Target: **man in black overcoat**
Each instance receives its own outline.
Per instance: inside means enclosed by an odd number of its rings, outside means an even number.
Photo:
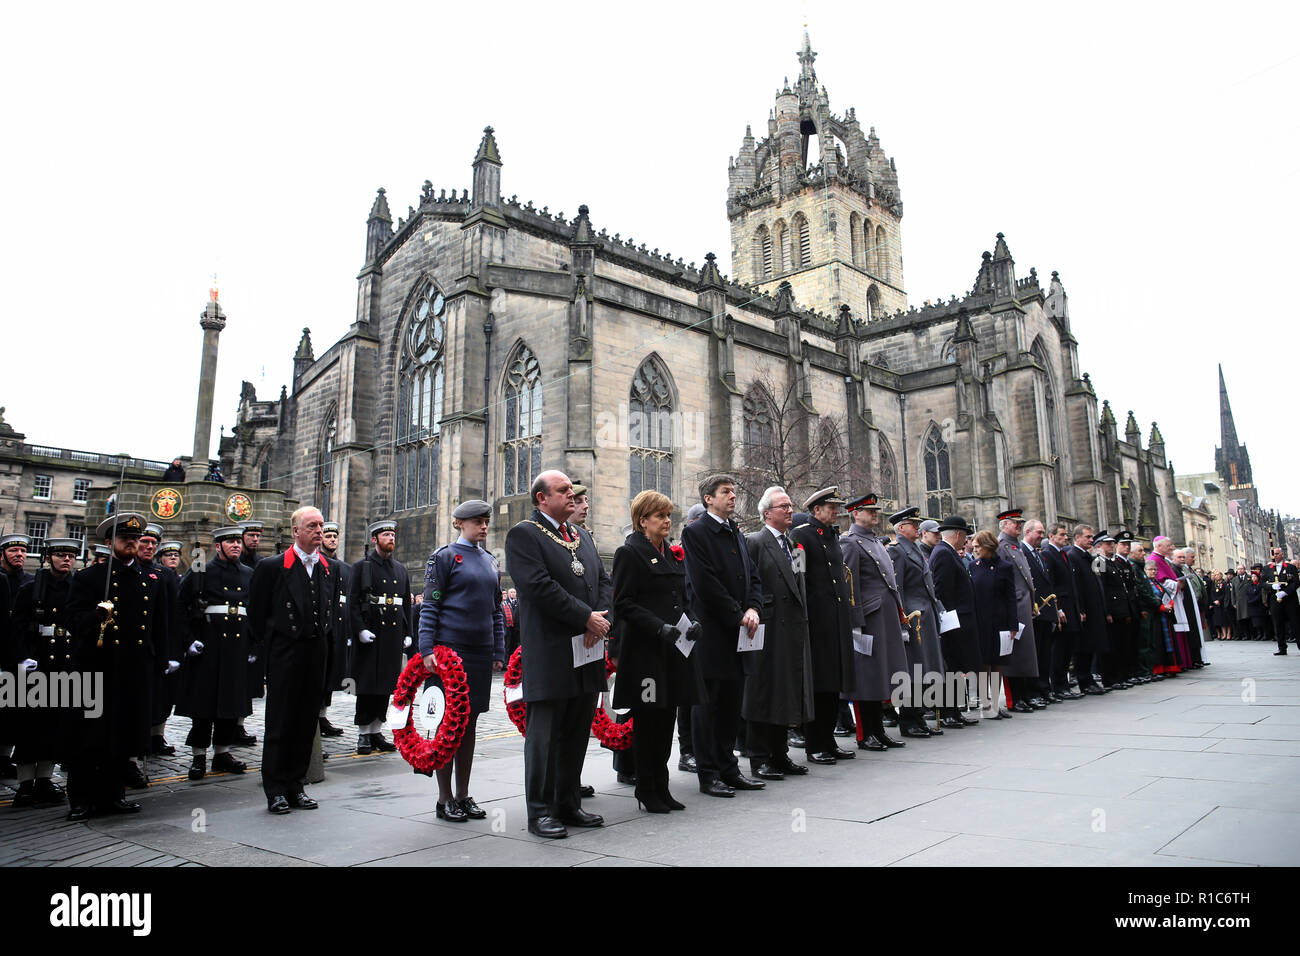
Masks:
[[[693,707],[691,721],[700,792],[717,797],[733,797],[735,789],[760,789],[766,785],[742,776],[733,751],[739,725],[744,677],[758,668],[753,652],[739,652],[737,648],[741,627],[751,637],[759,627],[762,592],[758,574],[739,530],[731,518],[735,508],[735,481],[730,475],[715,474],[700,482],[700,495],[707,512],[681,531],[686,563],[687,585],[694,617],[704,628],[694,651],[707,693],[707,701]]]
[[[339,542],[339,526],[337,522],[328,521],[324,524],[322,554],[339,568],[340,582],[338,621],[327,655],[327,679],[318,718],[319,727],[322,737],[337,737],[344,733],[344,729],[332,725],[327,716],[334,691],[343,689],[351,650],[350,631],[349,599],[351,568],[346,562],[336,560]]]
[[[1080,625],[1078,641],[1075,647],[1075,671],[1082,694],[1099,695],[1107,692],[1093,677],[1093,655],[1105,654],[1109,648],[1106,630],[1106,606],[1101,582],[1094,570],[1094,557],[1088,552],[1093,543],[1094,529],[1081,523],[1074,528],[1074,543],[1065,553],[1073,574]]]
[[[1051,593],[1057,594],[1058,629],[1052,641],[1050,679],[1053,694],[1063,700],[1077,700],[1082,698],[1082,694],[1071,689],[1068,680],[1068,665],[1075,646],[1078,642],[1081,625],[1076,596],[1074,572],[1065,552],[1069,545],[1069,533],[1064,523],[1056,522],[1048,528],[1040,553],[1051,581]]]
[[[282,554],[259,560],[250,583],[250,630],[259,658],[265,661],[267,678],[262,778],[269,812],[282,815],[293,809],[316,809],[317,803],[303,792],[317,727],[319,705],[325,687],[327,650],[337,619],[339,577],[337,564],[320,555],[324,520],[319,510],[304,506],[291,516],[292,545]]]
[[[506,570],[518,591],[523,698],[527,705],[525,748],[525,783],[529,831],[538,837],[566,838],[566,826],[593,827],[603,825],[603,817],[582,810],[579,787],[596,695],[605,688],[604,656],[575,668],[574,637],[587,649],[601,645],[609,630],[612,586],[590,534],[568,522],[574,511],[573,485],[564,473],[552,470],[539,474],[530,491],[537,510],[510,530],[505,540]]]
[[[1038,656],[1038,676],[1033,680],[1038,699],[1047,704],[1054,704],[1061,699],[1051,688],[1052,649],[1062,615],[1058,608],[1059,597],[1054,590],[1052,577],[1041,549],[1046,538],[1046,528],[1040,520],[1032,519],[1026,523],[1023,534],[1024,552],[1033,579],[1035,612],[1033,620],[1036,651]]]
[[[241,523],[241,547],[240,562],[254,570],[259,561],[258,550],[264,529],[263,523],[259,521],[247,521]],[[249,713],[251,713],[251,699],[264,697],[266,676],[266,660],[255,652],[248,664],[247,690],[250,697]],[[249,733],[243,728],[244,720],[240,718],[236,732],[236,743],[241,746],[250,746],[256,743],[256,736]],[[335,562],[329,561],[331,568]]]
[[[945,610],[957,613],[958,627],[941,632],[939,638],[948,675],[979,673],[985,666],[979,646],[978,625],[974,587],[963,558],[966,541],[977,530],[962,516],[947,516],[938,526],[941,540],[931,551],[929,562],[936,597]],[[951,676],[946,678],[955,687],[958,682]],[[969,678],[964,684],[969,688]]]
[[[387,704],[406,661],[404,651],[412,646],[412,598],[407,567],[393,558],[396,544],[396,523],[390,519],[372,523],[368,530],[372,546],[368,554],[351,567],[348,604],[351,621],[350,634],[352,641],[348,675],[353,679],[356,697],[355,720],[358,730],[357,753],[394,752],[395,747],[381,732],[387,710]]]

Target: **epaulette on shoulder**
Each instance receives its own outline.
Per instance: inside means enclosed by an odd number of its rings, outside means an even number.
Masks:
[[[808,521],[796,526],[791,530],[799,530],[811,527],[811,525]]]

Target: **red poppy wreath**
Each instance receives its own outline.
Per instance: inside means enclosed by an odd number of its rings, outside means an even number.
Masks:
[[[461,742],[470,718],[470,704],[466,674],[460,656],[448,646],[435,646],[434,653],[437,674],[442,684],[447,707],[435,737],[427,738],[416,730],[413,719],[413,704],[430,674],[419,655],[412,657],[399,677],[392,700],[394,707],[408,709],[406,725],[394,732],[393,739],[400,754],[416,771],[427,774],[449,765]]]
[[[511,656],[503,678],[505,705],[507,715],[521,735],[526,735],[526,705],[521,696],[513,697],[518,694],[522,679],[522,669],[521,648],[516,648]]]
[[[591,727],[592,735],[606,748],[618,751],[626,750],[631,747],[634,721],[630,719],[620,724],[611,720],[605,708],[598,705]],[[605,667],[607,679],[616,672],[616,666],[606,656]]]

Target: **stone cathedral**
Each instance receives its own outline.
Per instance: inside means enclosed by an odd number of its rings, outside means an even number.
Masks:
[[[454,538],[450,511],[459,500],[482,496],[496,508],[489,545],[498,553],[508,527],[531,511],[528,487],[539,471],[556,466],[593,490],[589,526],[605,554],[620,545],[628,527],[628,501],[643,488],[659,488],[685,512],[704,473],[729,470],[740,478],[741,508],[751,514],[763,486],[782,482],[799,502],[812,489],[833,482],[854,493],[868,490],[936,516],[959,512],[983,528],[1010,505],[1040,517],[1128,528],[1143,536],[1182,526],[1171,466],[1156,423],[1145,442],[1131,410],[1123,432],[1081,368],[1061,277],[1018,276],[1008,241],[999,233],[992,250],[972,259],[973,285],[963,296],[909,307],[903,272],[900,176],[873,129],[864,132],[854,109],[837,115],[816,75],[806,33],[796,82],[779,90],[762,138],[748,128],[727,170],[732,275],[724,275],[712,253],[691,264],[602,227],[585,204],[572,218],[503,194],[503,154],[489,126],[473,159],[471,189],[436,189],[429,181],[395,226],[385,190],[380,188],[367,218],[354,324],[318,356],[306,328],[293,358],[293,385],[267,401],[245,383],[233,436],[222,442],[221,461],[234,484],[281,490],[344,526],[343,556],[360,558],[368,522],[391,516],[399,522],[399,556],[417,567],[432,548]]]

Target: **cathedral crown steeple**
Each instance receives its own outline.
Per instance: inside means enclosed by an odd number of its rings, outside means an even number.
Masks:
[[[1221,445],[1215,449],[1215,470],[1226,479],[1230,487],[1253,485],[1250,462],[1246,445],[1239,443],[1221,363],[1218,368],[1221,433]]]

